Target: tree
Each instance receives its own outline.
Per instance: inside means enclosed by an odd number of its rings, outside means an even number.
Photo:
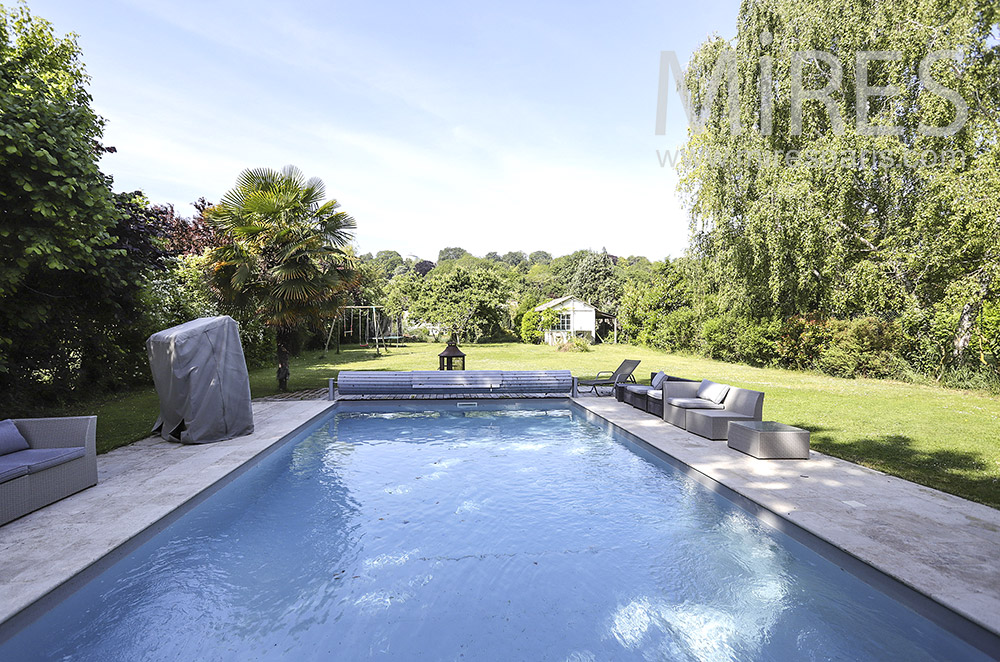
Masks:
[[[191,218],[184,218],[176,214],[173,205],[159,205],[154,208],[168,228],[167,239],[170,252],[176,255],[202,255],[208,250],[220,246],[220,239],[214,227],[205,220],[205,211],[212,206],[203,196],[193,203],[197,213]]]
[[[414,266],[414,271],[422,277],[426,276],[429,272],[435,268],[435,263],[427,260],[419,260]]]
[[[385,278],[390,278],[397,273],[398,270],[405,267],[402,256],[396,251],[387,250],[377,252],[374,258],[374,261],[380,271]]]
[[[43,392],[54,398],[69,396],[81,377],[81,366],[98,364],[105,379],[117,375],[117,359],[129,349],[95,346],[104,333],[101,324],[134,314],[127,305],[141,287],[119,268],[128,261],[125,244],[114,233],[120,220],[122,233],[128,233],[126,212],[117,210],[109,179],[99,171],[97,161],[106,150],[100,145],[104,121],[92,110],[87,77],[75,36],[56,37],[49,22],[31,15],[26,6],[9,9],[0,5],[0,210],[0,358],[0,394],[27,400]]]
[[[923,349],[908,357],[916,364],[939,363],[939,370],[967,359],[983,306],[997,297],[1000,274],[1000,223],[997,164],[1000,159],[997,78],[1000,73],[1000,50],[994,32],[998,14],[997,3],[938,3],[922,0],[882,3],[812,0],[766,0],[742,5],[735,44],[712,38],[693,54],[685,81],[695,111],[707,120],[690,135],[682,170],[682,186],[691,204],[695,254],[706,262],[721,311],[757,320],[803,314],[845,318],[872,316],[887,320],[903,319],[914,348],[933,337],[932,358]],[[898,89],[891,99],[875,96],[859,104],[855,80],[863,51],[899,53],[895,60],[870,62],[868,85]],[[805,89],[817,90],[832,83],[831,106],[811,100],[803,105],[801,127],[793,127],[792,91],[797,62]],[[725,83],[712,92],[716,64],[735,61],[738,99],[732,99]],[[934,91],[922,69],[931,52],[953,53],[930,63],[930,79],[959,94],[957,102]],[[772,119],[770,130],[762,130],[761,89],[767,89]],[[742,131],[731,130],[730,101],[735,104]],[[765,81],[760,58],[771,61],[771,81]],[[800,54],[810,51],[829,52],[829,60]],[[926,131],[927,127],[942,129],[957,122],[954,133]],[[960,121],[962,103],[969,107],[968,120]],[[834,66],[844,74],[835,82]]]
[[[293,166],[286,166],[280,171],[264,168],[245,170],[239,177],[235,188],[225,194],[218,205],[208,210],[208,218],[226,242],[211,252],[212,279],[224,302],[232,306],[243,319],[260,317],[276,330],[277,376],[280,389],[286,390],[289,376],[289,352],[296,329],[307,322],[319,323],[336,315],[342,309],[344,292],[356,283],[353,261],[345,253],[356,226],[353,218],[340,210],[336,200],[325,201],[325,186],[319,178],[306,179],[301,171]]]
[[[691,304],[691,299],[684,273],[677,263],[668,260],[662,263],[655,263],[655,267],[651,270],[654,276],[647,280],[645,271],[638,273],[628,273],[617,315],[622,335],[626,341],[662,348],[676,348],[680,343],[674,342],[668,345],[663,340],[664,333],[670,325],[668,318],[670,314]]]
[[[532,266],[540,264],[550,264],[553,259],[551,254],[545,251],[534,251],[527,257]]]
[[[612,257],[605,252],[599,253],[591,252],[579,261],[569,289],[572,294],[590,303],[604,312],[616,312],[621,295],[621,285],[618,273]]]
[[[458,247],[447,247],[439,250],[438,263],[449,260],[457,260],[467,255],[471,255],[465,249]]]
[[[413,288],[408,310],[415,321],[423,321],[442,326],[458,339],[468,339],[474,342],[484,338],[497,337],[508,332],[506,324],[509,318],[507,311],[507,301],[511,298],[512,292],[509,282],[493,270],[483,269],[473,272],[459,267],[449,272],[431,275],[419,288]]]
[[[518,251],[512,251],[503,255],[501,259],[503,262],[512,267],[517,267],[527,262],[527,257],[524,252]]]

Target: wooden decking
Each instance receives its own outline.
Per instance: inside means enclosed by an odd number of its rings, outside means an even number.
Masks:
[[[319,389],[310,389],[276,394],[253,399],[256,402],[283,401],[318,400],[324,400],[328,398],[328,388],[321,388]]]

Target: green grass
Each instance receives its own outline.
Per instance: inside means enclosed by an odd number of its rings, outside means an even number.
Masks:
[[[661,369],[680,376],[710,379],[766,392],[763,417],[810,429],[814,449],[1000,509],[1000,410],[1000,398],[983,393],[879,380],[846,380],[813,373],[752,367],[628,346],[600,345],[585,353],[561,352],[552,347],[515,344],[463,345],[469,369],[570,369],[576,377],[593,377],[598,371],[614,369],[625,357],[643,360],[636,373],[640,381],[648,381],[650,371]],[[292,360],[290,389],[322,388],[340,370],[402,370],[435,369],[442,344],[417,344],[392,349],[378,357],[373,350],[349,347],[322,360],[317,350]],[[73,408],[79,413],[97,413],[99,446],[102,452],[146,436],[158,412],[155,392],[149,387],[118,397]],[[251,389],[255,398],[277,393],[273,367],[251,372]]]

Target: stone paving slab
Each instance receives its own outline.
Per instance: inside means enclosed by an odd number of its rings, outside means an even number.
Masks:
[[[612,398],[577,398],[578,404],[694,469],[993,632],[1000,635],[1000,511],[979,504],[814,451],[808,460],[759,460],[728,447],[727,442],[704,439]]]
[[[98,456],[98,484],[92,487],[0,527],[0,624],[27,606],[59,586],[232,472],[306,422],[331,406],[331,402],[318,400],[253,402],[255,430],[254,434],[213,444],[185,445],[151,437]]]

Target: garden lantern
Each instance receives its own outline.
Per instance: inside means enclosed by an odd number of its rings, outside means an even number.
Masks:
[[[453,341],[449,341],[444,351],[439,354],[439,370],[465,370],[465,354],[458,348],[457,343]]]

